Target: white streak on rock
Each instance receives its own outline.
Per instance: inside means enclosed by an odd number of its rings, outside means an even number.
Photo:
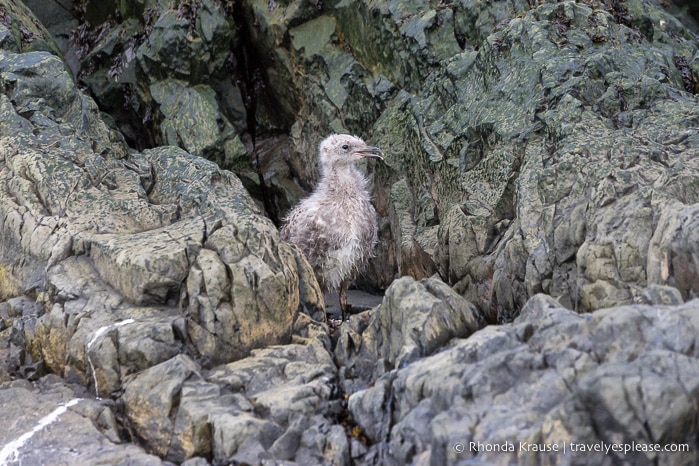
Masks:
[[[20,450],[28,440],[40,431],[52,423],[70,407],[78,403],[83,398],[75,398],[60,406],[39,421],[38,423],[32,430],[25,433],[15,440],[5,445],[0,451],[0,466],[10,465],[10,461],[14,462],[19,460]]]
[[[92,338],[88,343],[86,349],[87,357],[92,373],[95,386],[95,391],[97,399],[99,399],[99,394],[98,383],[96,375],[94,366],[90,356],[90,350],[93,344],[103,335],[110,330],[135,322],[135,320],[130,318],[122,321],[99,328],[95,333]]]

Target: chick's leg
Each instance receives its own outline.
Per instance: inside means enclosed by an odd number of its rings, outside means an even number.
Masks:
[[[340,286],[339,295],[339,300],[342,316],[342,321],[345,322],[348,309],[347,298],[347,292],[348,282],[342,282]]]

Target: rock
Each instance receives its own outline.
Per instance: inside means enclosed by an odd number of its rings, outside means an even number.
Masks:
[[[428,240],[420,242],[420,234],[424,237],[436,232],[435,226],[425,227],[422,231],[418,232],[414,213],[417,209],[406,179],[392,184],[389,208],[391,219],[392,236],[399,246],[397,259],[398,275],[403,276],[408,275],[416,279],[426,278],[436,273],[436,267],[433,259],[425,250],[429,250],[433,241]],[[429,238],[433,240],[437,238]]]
[[[246,149],[236,134],[232,126],[222,113],[216,100],[216,93],[210,86],[201,84],[191,87],[184,81],[165,79],[152,84],[150,90],[154,103],[163,115],[162,121],[159,126],[159,139],[166,145],[180,146],[188,152],[214,161],[222,168],[241,172],[251,168]]]
[[[235,40],[235,34],[227,21],[221,5],[209,0],[203,0],[193,7],[184,7],[173,2],[165,2],[163,7],[156,7],[151,18],[152,24],[145,24],[152,27],[147,39],[134,52],[144,73],[155,78],[172,77],[178,79],[186,79],[193,83],[201,82],[208,75],[220,75],[226,73],[226,62],[229,58],[231,42]]]
[[[194,457],[182,463],[183,466],[209,466],[209,462],[204,458],[200,457]]]
[[[0,33],[0,47],[4,50],[10,50],[16,53],[24,52],[47,51],[58,55],[60,52],[59,46],[49,32],[42,23],[36,20],[33,13],[21,2],[12,2],[11,8],[5,10],[3,15],[5,28]]]
[[[0,329],[0,398],[13,428],[2,446],[35,432],[19,452],[21,462],[244,464],[618,464],[695,464],[697,412],[695,208],[697,204],[697,28],[683,12],[651,2],[444,2],[250,1],[79,2],[73,19],[71,2],[60,0],[63,11],[42,10],[42,18],[64,52],[63,58],[48,33],[21,3],[0,1]],[[309,265],[298,249],[279,241],[275,223],[317,181],[316,144],[331,131],[354,133],[386,150],[386,161],[369,171],[380,222],[380,250],[355,286],[377,292],[391,285],[380,305],[331,330],[324,323],[326,309]],[[538,452],[519,444],[534,445],[678,444],[682,452]],[[72,403],[46,428],[33,429],[62,403]],[[495,452],[480,444],[516,445],[516,451]]]
[[[351,394],[349,408],[353,418],[374,444],[365,458],[374,454],[375,462],[382,464],[408,464],[420,458],[435,464],[461,464],[465,461],[479,461],[491,464],[538,464],[542,462],[567,463],[563,453],[526,451],[519,444],[557,445],[561,451],[565,441],[573,461],[587,462],[591,456],[600,464],[613,464],[633,458],[634,464],[670,463],[689,464],[697,459],[691,448],[686,452],[583,453],[570,451],[571,443],[590,445],[596,443],[693,444],[683,426],[694,424],[699,414],[694,406],[699,387],[699,374],[693,361],[696,356],[695,337],[697,300],[676,306],[627,306],[581,315],[565,309],[548,296],[535,295],[527,304],[513,324],[482,329],[466,339],[454,339],[441,352],[384,374],[373,387]],[[494,445],[514,444],[512,452],[494,452]],[[666,396],[674,400],[672,409],[660,408]]]
[[[107,403],[79,397],[70,387],[59,381],[44,380],[39,388],[26,383],[9,382],[0,385],[0,405],[5,416],[6,427],[0,433],[0,463],[9,465],[20,464],[46,464],[69,460],[78,464],[91,464],[104,463],[117,464],[126,460],[135,465],[162,465],[162,460],[131,443],[121,443],[114,413]]]
[[[237,67],[232,52],[239,47],[240,40],[230,19],[229,7],[210,0],[203,0],[194,5],[165,2],[155,5],[131,5],[127,2],[116,6],[105,15],[94,15],[94,10],[103,6],[100,2],[87,2],[84,6],[85,17],[66,53],[76,53],[81,60],[79,79],[87,85],[102,107],[115,117],[117,126],[134,146],[142,149],[165,143],[180,145],[191,153],[202,156],[210,156],[218,162],[229,162],[228,158],[235,156],[235,135],[232,128],[239,130],[245,127],[245,110],[241,94],[230,74]],[[196,109],[197,125],[186,124]],[[228,94],[218,102],[213,98],[214,92]],[[142,81],[150,84],[143,88]]]
[[[144,232],[125,235],[119,233],[94,235],[89,241],[90,254],[94,262],[95,268],[102,279],[131,301],[139,305],[166,302],[179,294],[181,284],[188,276],[188,249],[192,250],[203,243],[206,232],[205,219],[196,218],[189,221],[177,222],[162,228],[149,230]]]
[[[34,362],[82,383],[91,384],[100,395],[108,396],[121,391],[123,378],[169,359],[185,349],[207,367],[245,357],[252,348],[289,341],[298,309],[322,308],[320,298],[307,290],[314,285],[299,284],[299,266],[290,246],[280,242],[275,226],[260,214],[238,178],[208,161],[169,146],[130,154],[121,138],[103,122],[94,102],[80,92],[62,61],[48,52],[17,53],[3,50],[0,57],[1,83],[7,91],[0,100],[3,133],[0,183],[3,267],[8,277],[6,291],[30,293],[46,314],[26,316],[13,322],[13,340],[27,349]],[[304,299],[315,300],[301,302],[298,289],[304,289]],[[302,269],[304,278],[316,280]]]
[[[194,383],[201,380],[198,366],[187,356],[177,356],[172,359],[143,371],[139,376],[127,384],[123,398],[126,414],[134,427],[135,432],[149,444],[158,455],[172,461],[183,461],[185,453],[189,456],[211,453],[200,449],[210,446],[210,437],[206,438],[206,434],[195,431],[186,432],[190,437],[178,442],[176,437],[173,441],[171,417],[182,405],[182,393],[185,383],[191,379]],[[192,446],[188,449],[184,445],[185,443]]]
[[[0,60],[2,87],[8,89],[0,106],[2,113],[2,229],[3,291],[12,325],[8,358],[11,371],[36,380],[48,369],[105,397],[114,397],[131,422],[136,435],[147,440],[149,449],[169,459],[202,456],[253,458],[265,453],[287,428],[249,413],[250,401],[237,395],[243,409],[223,411],[208,424],[202,425],[201,418],[230,400],[218,385],[203,380],[201,364],[212,366],[245,357],[255,347],[290,341],[298,311],[324,308],[314,278],[288,245],[280,243],[275,227],[260,215],[238,179],[211,163],[172,147],[129,154],[122,140],[103,123],[94,103],[77,90],[65,66],[53,55],[43,52],[19,53],[3,51]],[[302,455],[334,458],[345,453],[346,444],[335,434],[327,441],[319,436],[336,431],[318,412],[331,394],[331,378],[317,386],[299,387],[299,394],[310,397],[308,402],[299,401],[300,420],[294,417],[295,429],[302,433],[313,425],[324,426],[316,433],[307,433]],[[146,410],[164,404],[180,411],[180,424],[171,427],[166,409],[164,419]],[[94,421],[109,426],[108,438],[121,442],[122,428],[105,414]],[[142,450],[120,449],[122,455],[133,455],[135,464],[161,463],[156,457],[138,458]],[[164,380],[171,389],[148,399],[149,387]],[[325,349],[326,369],[334,379],[334,364]],[[266,394],[270,407],[280,405],[278,398]],[[298,283],[299,272],[312,283]],[[106,448],[104,457],[110,462],[111,449]],[[22,292],[33,297],[15,298]],[[181,356],[186,351],[197,359]],[[8,400],[22,395],[12,392]]]
[[[376,67],[392,82],[405,89],[418,90],[433,67],[460,51],[460,46],[451,29],[442,25],[454,22],[454,8],[436,8],[428,1],[422,1],[406,4],[399,2],[355,5],[347,1],[340,1],[335,8],[338,19],[339,29],[355,55],[365,66]],[[384,44],[391,44],[397,46],[391,50]],[[399,27],[395,28],[389,27],[390,23]]]
[[[663,208],[657,227],[654,232],[649,244],[647,260],[648,279],[649,283],[661,285],[669,285],[680,291],[683,299],[690,299],[698,296],[697,279],[699,272],[699,265],[696,260],[697,256],[693,225],[699,220],[699,205],[686,206],[679,204],[671,204]]]
[[[554,296],[567,307],[586,311],[631,303],[647,285],[658,282],[658,257],[647,263],[646,255],[663,215],[692,206],[699,198],[693,178],[697,168],[692,153],[698,134],[692,124],[697,106],[681,75],[696,75],[681,59],[693,60],[698,51],[695,35],[661,9],[642,9],[635,3],[616,9],[570,2],[555,4],[473,7],[471,1],[454,5],[456,36],[464,50],[450,54],[417,90],[404,89],[391,101],[373,126],[374,142],[386,150],[386,164],[378,168],[377,200],[387,200],[394,222],[394,234],[406,256],[430,256],[442,278],[489,315],[489,321],[511,321],[529,298],[540,291]],[[423,247],[416,240],[407,251],[403,232],[426,231],[438,224],[436,248]],[[684,281],[691,281],[693,265],[683,264]]]
[[[74,50],[70,48],[70,41],[71,32],[80,26],[79,22],[71,13],[71,4],[70,0],[61,0],[47,4],[40,0],[29,0],[22,2],[28,7],[50,34],[50,37],[55,40],[56,44],[74,75],[78,73],[80,65],[79,60]]]
[[[678,305],[684,303],[680,291],[675,288],[668,286],[657,285],[653,284],[648,286],[641,294],[639,301],[643,304],[666,305]]]
[[[178,463],[196,456],[209,457],[215,462],[237,462],[256,463],[273,459],[320,464],[341,464],[348,453],[348,445],[343,428],[333,425],[327,417],[337,412],[336,402],[332,400],[336,369],[328,350],[329,342],[324,329],[308,320],[306,324],[306,337],[298,339],[296,343],[254,351],[250,357],[215,368],[205,374],[191,358],[180,355],[144,371],[127,383],[123,399],[127,415],[138,436],[152,446],[159,456]]]
[[[409,277],[404,277],[395,281],[388,290],[380,306],[364,313],[352,316],[348,324],[342,326],[335,352],[345,393],[352,393],[366,386],[394,368],[403,367],[420,358],[432,354],[455,337],[466,337],[482,326],[477,309],[436,278],[429,278],[418,282]]]

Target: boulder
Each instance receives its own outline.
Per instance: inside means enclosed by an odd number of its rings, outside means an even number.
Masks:
[[[454,337],[466,337],[483,326],[484,321],[477,309],[437,278],[428,278],[418,282],[410,277],[404,277],[393,282],[380,305],[373,309],[351,317],[350,321],[341,327],[335,350],[344,392],[350,394],[369,385],[395,368],[404,367],[417,360],[438,351]]]

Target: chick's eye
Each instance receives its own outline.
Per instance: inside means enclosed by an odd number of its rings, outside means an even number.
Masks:
[[[347,150],[349,147],[349,145],[345,144],[341,146],[343,150]]]

